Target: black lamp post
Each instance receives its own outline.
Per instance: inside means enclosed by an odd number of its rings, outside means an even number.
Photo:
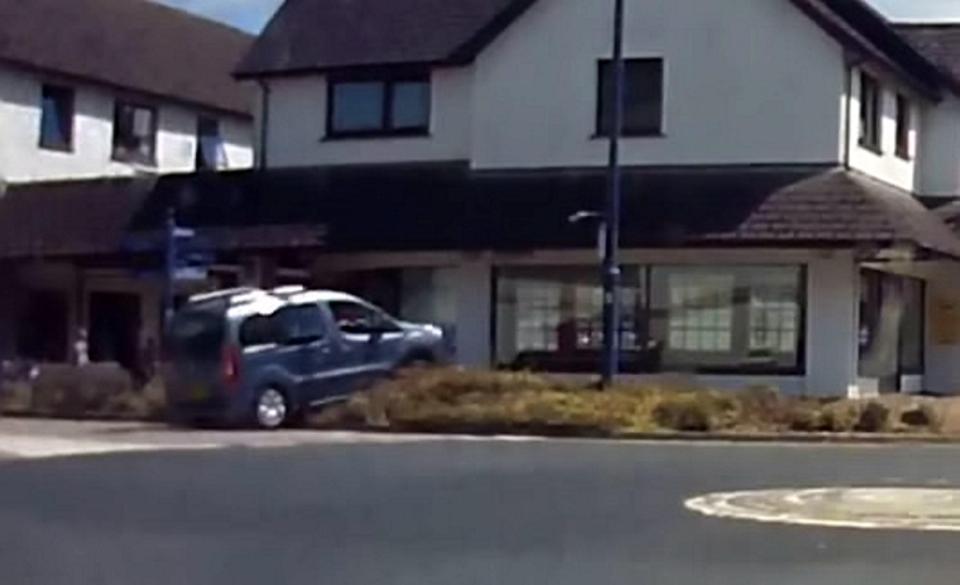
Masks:
[[[615,0],[612,62],[613,90],[609,96],[612,119],[610,131],[607,198],[603,218],[603,253],[602,272],[603,294],[603,355],[601,368],[602,384],[606,388],[612,384],[619,371],[620,349],[619,321],[620,305],[620,283],[619,242],[622,189],[622,173],[620,163],[619,143],[623,128],[625,85],[625,67],[623,55],[624,15],[624,0]]]

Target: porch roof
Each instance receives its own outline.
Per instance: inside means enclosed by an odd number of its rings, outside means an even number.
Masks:
[[[582,210],[601,210],[605,195],[604,169],[473,171],[463,164],[425,164],[308,168],[169,176],[153,181],[133,179],[11,186],[0,200],[0,257],[104,255],[122,253],[121,243],[127,234],[159,230],[168,206],[177,207],[180,224],[194,227],[215,247],[222,250],[305,248],[334,252],[391,251],[578,249],[595,247],[595,231],[590,225],[571,225],[568,217]],[[960,258],[960,241],[938,216],[908,193],[853,172],[822,166],[746,166],[718,167],[626,168],[622,239],[624,247],[879,247],[908,244],[933,253]]]

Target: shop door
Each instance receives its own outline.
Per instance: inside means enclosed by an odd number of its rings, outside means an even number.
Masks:
[[[924,369],[924,352],[925,290],[923,281],[866,269],[861,276],[860,333],[859,347],[860,351],[859,368],[859,377],[876,381],[880,392],[893,393],[903,390],[904,381],[907,376],[922,376]]]

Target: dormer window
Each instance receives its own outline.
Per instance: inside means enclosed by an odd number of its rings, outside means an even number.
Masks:
[[[329,82],[327,113],[327,138],[345,138],[387,136],[409,136],[426,135],[429,130],[431,103],[431,88],[429,76],[425,75],[383,77],[359,76],[348,76],[332,77]]]

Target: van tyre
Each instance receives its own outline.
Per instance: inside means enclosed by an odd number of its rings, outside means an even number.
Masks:
[[[275,430],[284,426],[290,419],[293,413],[290,403],[285,393],[276,387],[269,387],[258,391],[254,405],[253,421],[257,428],[264,430]]]

